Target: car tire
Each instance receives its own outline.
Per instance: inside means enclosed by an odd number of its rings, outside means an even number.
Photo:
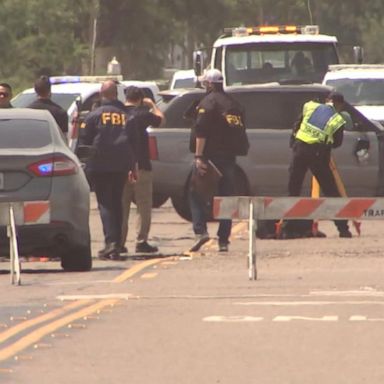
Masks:
[[[185,220],[191,222],[192,218],[190,209],[189,205],[187,192],[182,196],[172,196],[171,199],[172,204],[177,214]]]
[[[64,270],[70,272],[83,272],[91,270],[92,266],[92,258],[91,249],[90,245],[76,245],[78,246],[69,247],[67,251],[61,256],[61,265]]]
[[[168,200],[169,196],[167,196],[159,194],[153,194],[153,200],[152,207],[154,208],[158,208],[160,207]]]
[[[189,177],[182,196],[172,196],[171,198],[172,204],[174,208],[178,214],[180,216],[184,219],[191,222],[192,218],[188,200],[188,193],[189,187],[190,177]],[[237,166],[235,176],[236,181],[235,184],[235,196],[249,196],[249,184],[247,179],[244,173],[241,168]],[[213,221],[212,217],[208,220]]]
[[[152,201],[152,208],[159,208],[167,201],[169,197],[164,195],[158,194],[153,194]],[[133,197],[133,201],[135,204],[135,200]]]

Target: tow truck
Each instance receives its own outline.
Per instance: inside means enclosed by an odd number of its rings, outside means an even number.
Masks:
[[[334,64],[339,64],[339,58],[337,46],[338,41],[335,36],[320,34],[319,26],[315,25],[298,26],[294,25],[285,25],[281,26],[266,26],[225,28],[224,33],[214,42],[210,62],[210,67],[220,69],[224,77],[224,87],[275,82],[282,84],[292,84],[321,83],[329,65]],[[195,51],[194,56],[194,65],[197,75],[201,75],[204,68],[204,56],[202,51]]]

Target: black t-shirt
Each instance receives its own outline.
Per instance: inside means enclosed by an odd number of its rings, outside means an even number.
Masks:
[[[49,99],[37,99],[29,105],[28,108],[36,109],[47,110],[51,113],[63,133],[68,133],[68,115],[66,111],[60,106]]]
[[[133,116],[135,121],[136,132],[135,145],[138,162],[139,169],[146,170],[150,171],[152,169],[149,152],[149,146],[147,128],[149,126],[158,127],[161,123],[161,118],[149,111],[147,107],[143,106],[125,106],[128,116]]]
[[[244,111],[240,104],[229,95],[222,91],[212,91],[205,96],[200,102],[197,108],[197,116],[195,126],[194,128],[196,137],[205,138],[206,142],[204,149],[204,155],[208,158],[216,157],[225,158],[230,158],[234,157],[233,150],[233,143],[231,137],[225,133],[228,126],[224,117],[224,112],[236,106],[239,111]]]

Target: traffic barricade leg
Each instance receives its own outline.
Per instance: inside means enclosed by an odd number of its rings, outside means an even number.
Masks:
[[[249,257],[248,262],[249,280],[257,280],[256,254],[256,239],[257,221],[254,216],[254,205],[252,199],[250,199],[249,208]]]
[[[21,272],[19,256],[18,252],[17,237],[15,221],[13,206],[11,203],[9,206],[9,222],[7,228],[7,234],[9,238],[10,250],[10,276],[11,284],[15,284],[20,285],[21,283]]]

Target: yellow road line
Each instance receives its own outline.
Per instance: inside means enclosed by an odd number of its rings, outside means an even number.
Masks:
[[[74,321],[94,313],[108,306],[113,305],[120,301],[120,298],[113,298],[109,299],[104,299],[92,305],[86,307],[76,312],[60,318],[33,331],[18,340],[12,344],[0,350],[0,361],[3,361],[15,355],[19,352],[32,345],[45,336]],[[27,320],[0,333],[0,343],[1,343],[23,331],[31,327],[63,315],[71,310],[95,301],[90,299],[79,299],[61,308],[58,308],[35,318]],[[166,261],[175,260],[175,257],[167,257],[147,260],[126,270],[112,281],[116,283],[121,283],[132,277],[146,268],[153,265]]]
[[[159,274],[156,272],[146,272],[148,273],[143,273],[140,278],[145,279],[150,279],[155,277]]]
[[[169,257],[167,258],[160,258],[147,260],[132,267],[125,271],[114,279],[112,281],[115,283],[121,283],[132,277],[136,274],[140,272],[144,269],[148,267],[159,263],[166,260],[170,260],[174,258],[173,257]]]
[[[57,320],[51,323],[41,327],[33,331],[7,347],[0,350],[0,361],[3,361],[15,355],[19,352],[32,345],[45,336],[62,327],[78,319],[96,312],[101,309],[107,306],[111,306],[119,301],[118,299],[112,299],[108,300],[103,300]]]
[[[0,344],[16,334],[36,325],[64,314],[69,311],[78,307],[82,306],[91,302],[91,300],[81,300],[73,302],[63,307],[53,310],[50,312],[39,316],[35,318],[24,321],[0,333]]]

